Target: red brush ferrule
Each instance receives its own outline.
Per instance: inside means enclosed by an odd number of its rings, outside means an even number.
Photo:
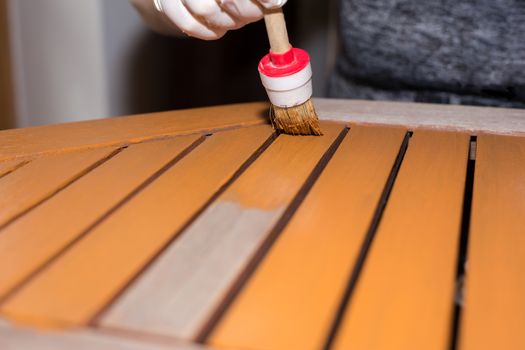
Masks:
[[[291,75],[299,72],[309,66],[310,60],[308,53],[302,49],[292,48],[285,53],[279,54],[271,52],[263,57],[259,64],[259,72],[269,77],[282,77]]]
[[[279,67],[280,66],[287,66],[294,63],[295,57],[293,48],[290,48],[289,50],[281,54],[275,53],[270,50],[269,54],[271,63],[275,66]]]

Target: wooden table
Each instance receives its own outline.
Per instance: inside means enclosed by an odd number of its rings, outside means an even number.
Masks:
[[[275,136],[266,121],[267,104],[259,103],[179,111],[0,132],[0,349],[322,349],[525,349],[525,110],[332,100],[316,100],[325,135],[321,137]]]

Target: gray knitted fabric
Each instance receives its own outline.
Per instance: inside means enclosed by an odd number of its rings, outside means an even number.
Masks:
[[[525,0],[342,0],[340,16],[342,51],[329,85],[330,97],[391,100],[500,106],[525,108]]]

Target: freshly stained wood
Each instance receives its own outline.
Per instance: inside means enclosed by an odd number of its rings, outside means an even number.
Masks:
[[[251,103],[244,104],[202,108],[149,114],[82,122],[0,131],[0,160],[22,157],[28,155],[56,152],[62,152],[97,147],[118,145],[126,143],[132,143],[154,138],[173,135],[184,135],[194,133],[200,133],[219,129],[263,124],[267,122],[268,108],[268,103]]]
[[[102,320],[101,326],[139,330],[189,339],[195,338],[230,289],[308,177],[319,160],[343,129],[341,125],[323,124],[323,137],[298,137],[281,135],[241,177],[212,205],[194,222],[117,302]]]
[[[418,349],[447,349],[449,345],[453,310],[456,270],[463,198],[469,147],[469,136],[465,134],[417,131],[411,140],[384,214],[336,338],[334,349]]]
[[[13,173],[0,179],[0,227],[6,224],[9,220],[50,196],[82,175],[98,162],[109,156],[115,150],[110,148],[99,149],[52,156],[39,158],[22,167]]]
[[[466,290],[464,307],[461,318],[459,350],[504,349],[525,349],[525,274],[525,237],[524,233],[525,211],[525,138],[479,135],[477,142],[477,151],[471,221],[467,259]]]
[[[354,126],[303,203],[244,289],[227,312],[208,342],[220,348],[273,349],[318,349],[322,348],[358,254],[406,133],[405,129],[374,128]]]
[[[199,138],[199,136],[187,136],[168,140],[134,145],[124,150],[77,181],[0,232],[0,299],[14,287],[23,281],[47,261],[63,249],[146,180]]]
[[[24,165],[29,161],[17,160],[9,160],[11,161],[6,161],[0,162],[0,178],[10,173]]]
[[[180,342],[172,342],[165,344],[144,340],[136,340],[123,337],[119,337],[90,330],[75,331],[66,333],[62,332],[47,332],[16,328],[12,328],[0,325],[0,349],[5,350],[88,350],[96,349],[97,350],[205,350],[205,348],[198,345],[188,344]]]
[[[2,306],[0,311],[11,318],[23,322],[53,326],[86,324],[112,300],[174,236],[183,226],[206,202],[263,143],[271,134],[271,129],[265,126],[219,133],[211,137],[180,161],[95,228],[86,236],[36,277]]]
[[[320,119],[352,123],[359,123],[381,125],[395,125],[410,128],[437,129],[452,131],[473,132],[489,132],[501,134],[512,134],[525,136],[525,110],[521,109],[498,108],[419,103],[411,103],[378,101],[329,99],[313,99]]]

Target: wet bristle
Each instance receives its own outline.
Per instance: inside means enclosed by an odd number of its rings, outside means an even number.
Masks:
[[[308,101],[298,106],[286,108],[279,107],[272,105],[270,116],[272,124],[277,131],[292,135],[315,135],[319,136],[323,134],[321,130],[318,117],[311,99],[308,100]]]

